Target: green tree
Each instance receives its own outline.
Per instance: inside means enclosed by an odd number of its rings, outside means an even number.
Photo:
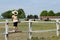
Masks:
[[[55,13],[51,10],[50,10],[47,15],[50,16],[55,16]]]
[[[33,17],[33,15],[28,15],[27,17],[28,19],[32,19]]]
[[[30,15],[30,19],[34,18],[33,17],[33,15]]]
[[[48,13],[47,10],[43,10],[40,15],[41,16],[47,16]]]
[[[27,14],[27,18],[30,18],[29,14],[28,16]]]
[[[54,15],[56,16],[60,16],[60,12],[58,12]]]
[[[37,19],[38,19],[38,15],[34,15],[34,18]]]
[[[21,18],[25,18],[26,17],[25,13],[23,9],[19,9],[17,10],[18,12],[18,17]]]
[[[12,10],[7,10],[9,11],[4,12],[1,14],[3,18],[11,18],[12,14]],[[21,18],[25,18],[26,17],[25,13],[23,9],[19,9],[17,10],[18,12],[18,17]]]
[[[11,18],[12,15],[11,10],[9,10],[1,14],[3,18]]]

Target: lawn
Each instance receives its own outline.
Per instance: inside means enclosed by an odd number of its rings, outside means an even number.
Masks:
[[[33,39],[31,40],[60,40],[60,37],[59,39],[60,35],[59,37],[56,36],[56,32],[39,32],[41,33],[37,32],[39,33],[32,33],[32,37]],[[54,23],[32,23],[32,30],[43,30],[56,29],[56,24]],[[30,34],[27,33],[14,33],[9,35],[9,40],[27,40],[28,39],[28,35]],[[29,30],[29,28],[28,25],[29,27],[28,23],[18,23],[18,30]],[[0,24],[0,32],[4,32],[5,30],[5,24]],[[8,27],[9,25],[9,31],[13,30],[13,23],[9,23]],[[4,40],[4,35],[0,35],[0,40]],[[1,20],[1,22],[4,21],[6,20]],[[44,21],[38,21],[41,22],[46,22]],[[48,21],[51,22],[56,22],[54,21]]]

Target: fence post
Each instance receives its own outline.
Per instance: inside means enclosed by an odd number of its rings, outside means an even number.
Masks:
[[[56,33],[58,37],[59,35],[59,20],[56,20]]]
[[[6,20],[5,27],[5,40],[8,40],[8,20]]]
[[[32,23],[30,19],[29,22],[29,40],[32,40]]]

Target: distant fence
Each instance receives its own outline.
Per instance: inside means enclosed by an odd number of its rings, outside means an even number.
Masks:
[[[23,22],[28,22],[29,24],[28,23],[29,27],[29,30],[25,31],[16,31],[19,32],[28,32],[29,34],[29,40],[32,40],[32,32],[47,32],[56,31],[56,35],[59,36],[59,22],[60,24],[59,20],[56,20],[56,22],[44,22],[34,21],[28,20],[30,21],[20,21]],[[56,29],[50,30],[37,30],[33,31],[32,28],[32,22],[39,23],[56,23]],[[3,33],[0,32],[0,34],[5,34],[5,40],[8,40],[8,37],[10,33],[16,33],[12,31],[7,31],[9,30],[8,27],[8,23],[9,23],[7,19],[6,22],[0,22],[1,23],[5,23],[5,32]]]

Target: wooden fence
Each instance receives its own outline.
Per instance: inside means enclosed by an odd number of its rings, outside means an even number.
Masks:
[[[59,36],[59,22],[60,24],[59,20],[56,20],[56,22],[44,22],[34,21],[28,20],[30,21],[20,21],[23,22],[28,22],[29,24],[28,23],[29,27],[28,25],[29,29],[30,30],[24,31],[16,31],[19,32],[28,32],[29,34],[29,40],[32,40],[32,32],[47,32],[56,31],[56,35]],[[56,29],[50,30],[37,30],[33,31],[32,28],[32,22],[39,23],[56,23]],[[8,37],[10,33],[16,33],[12,31],[9,31],[8,24],[8,23],[12,23],[7,21],[9,20],[6,20],[6,22],[0,22],[0,23],[4,23],[5,25],[5,32],[3,33],[0,32],[0,34],[4,34],[5,36],[5,40],[8,40]]]

